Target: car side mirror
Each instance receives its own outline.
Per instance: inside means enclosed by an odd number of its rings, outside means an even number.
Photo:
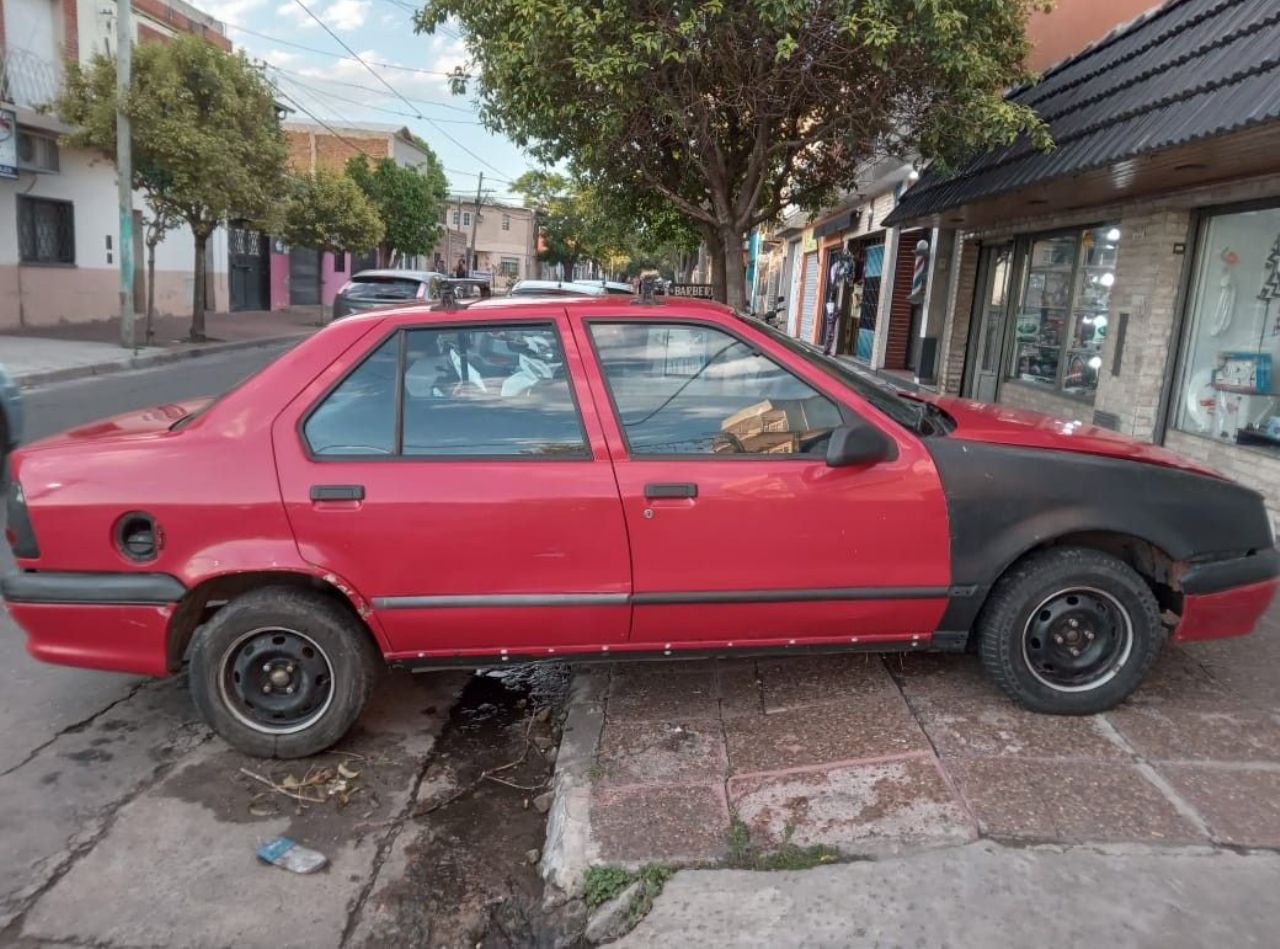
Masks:
[[[852,423],[841,426],[832,431],[828,445],[826,460],[829,467],[842,467],[873,464],[896,459],[898,455],[896,443],[880,430],[863,421],[859,420]]]

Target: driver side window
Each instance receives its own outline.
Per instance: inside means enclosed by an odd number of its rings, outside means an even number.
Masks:
[[[626,323],[590,323],[590,331],[632,455],[809,455],[825,452],[830,432],[844,423],[837,405],[745,342],[714,327],[691,324],[663,324],[645,320]]]
[[[305,435],[314,455],[385,455],[409,457],[585,457],[589,455],[558,335],[551,324],[504,324],[405,330],[392,337],[361,364],[314,410],[304,426]],[[395,429],[397,388],[400,400],[400,429]]]

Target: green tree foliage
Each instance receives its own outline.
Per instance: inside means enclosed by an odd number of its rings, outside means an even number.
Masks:
[[[235,218],[261,223],[271,218],[281,192],[287,148],[278,120],[272,90],[259,68],[240,54],[227,54],[194,36],[178,35],[171,42],[139,45],[133,52],[132,81],[123,106],[131,121],[134,185],[144,191],[154,219],[182,220],[194,236],[194,292],[191,337],[198,340],[205,337],[206,244],[217,225]],[[63,91],[53,105],[61,117],[75,129],[62,140],[69,145],[97,150],[110,158],[115,158],[117,94],[114,59],[98,54],[84,66],[69,61]]]
[[[455,73],[455,91],[474,83],[484,120],[549,165],[568,160],[589,178],[633,187],[665,200],[690,219],[723,265],[727,302],[740,307],[746,300],[740,242],[752,226],[776,218],[787,204],[816,209],[856,184],[860,171],[882,156],[915,154],[952,163],[1025,132],[1047,146],[1047,133],[1032,111],[1004,100],[1003,90],[1028,78],[1024,68],[1026,18],[1043,0],[680,0],[428,0],[416,23],[426,32],[453,15],[465,26],[475,79]]]
[[[447,198],[447,181],[441,164],[433,151],[422,142],[420,146],[427,154],[426,162],[420,167],[403,166],[388,158],[383,158],[371,165],[364,155],[349,159],[346,168],[347,174],[358,186],[374,207],[383,225],[384,233],[379,246],[379,260],[389,267],[397,256],[427,255],[439,242],[443,233],[442,216]]]
[[[539,252],[538,259],[546,263],[563,266],[565,277],[571,280],[576,263],[589,260],[600,261],[609,253],[608,236],[599,228],[600,220],[589,198],[577,184],[564,175],[544,170],[523,173],[511,185],[513,191],[523,196],[526,202],[537,211],[537,220],[544,249]]]
[[[384,236],[384,226],[377,209],[354,180],[344,174],[321,169],[312,174],[297,175],[290,183],[289,196],[284,210],[283,235],[288,244],[314,248],[335,253],[366,251],[378,245]]]

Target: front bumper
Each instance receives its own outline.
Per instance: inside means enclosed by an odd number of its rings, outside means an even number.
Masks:
[[[159,676],[168,674],[167,647],[169,624],[185,589],[179,580],[164,574],[107,573],[40,573],[10,573],[0,579],[0,587],[13,620],[27,635],[27,650],[33,657],[50,663]]]
[[[1181,579],[1184,596],[1181,618],[1172,639],[1178,642],[1210,640],[1245,635],[1251,632],[1271,606],[1280,590],[1280,552],[1273,548],[1244,557],[1193,565],[1186,570]]]

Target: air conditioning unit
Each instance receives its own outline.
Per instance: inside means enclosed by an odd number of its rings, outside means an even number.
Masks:
[[[40,173],[57,173],[60,169],[58,144],[56,138],[19,129],[17,145],[18,157],[18,166],[22,170]]]

